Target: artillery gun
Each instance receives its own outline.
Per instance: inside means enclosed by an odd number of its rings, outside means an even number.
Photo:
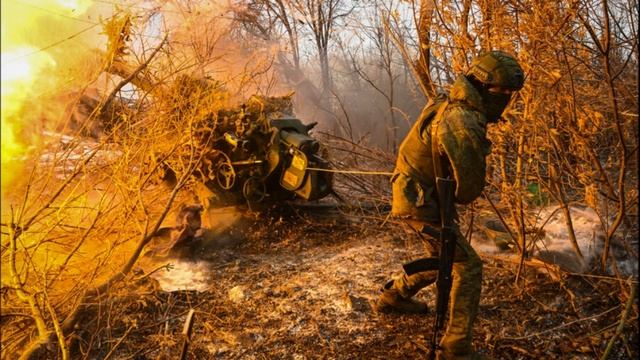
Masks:
[[[247,102],[237,109],[226,109],[218,111],[209,125],[197,130],[197,137],[200,146],[204,147],[204,156],[201,164],[195,172],[195,178],[206,186],[211,193],[208,199],[211,207],[220,207],[244,204],[270,203],[299,198],[308,201],[320,199],[332,193],[332,173],[321,170],[330,168],[327,150],[310,133],[317,123],[306,124],[292,115],[291,95],[273,98],[253,95]],[[176,178],[169,165],[165,170],[164,178]]]
[[[204,197],[198,183],[196,191],[206,207],[222,207],[249,203],[276,202],[298,198],[309,201],[323,198],[332,192],[332,174],[321,170],[330,168],[326,148],[309,133],[317,123],[305,124],[293,115],[292,93],[281,97],[251,96],[243,105],[231,108],[222,106],[229,94],[220,83],[212,79],[181,75],[157,94],[148,98],[163,116],[162,121],[157,121],[155,113],[136,112],[149,106],[138,99],[120,98],[118,102],[111,101],[96,110],[100,103],[98,95],[83,95],[78,106],[68,109],[72,129],[87,137],[98,138],[117,129],[128,136],[145,137],[160,132],[147,164],[152,171],[159,169],[158,178],[172,189],[178,177],[192,165],[192,154],[197,153],[199,160],[192,179],[205,186],[209,193]],[[137,125],[146,122],[163,126],[160,131]],[[143,120],[133,122],[126,120],[137,116]],[[172,149],[178,143],[178,150]]]

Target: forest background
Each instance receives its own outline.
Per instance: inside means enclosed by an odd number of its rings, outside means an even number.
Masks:
[[[502,207],[519,250],[535,239],[531,212],[543,205],[555,204],[563,217],[569,244],[579,259],[585,258],[573,228],[571,206],[588,207],[597,213],[602,233],[595,244],[598,256],[587,264],[592,273],[626,280],[616,283],[621,303],[634,296],[637,279],[620,270],[613,250],[628,258],[638,258],[638,1],[518,1],[506,0],[416,1],[279,0],[227,1],[47,1],[9,0],[2,2],[2,243],[3,355],[21,351],[32,353],[56,343],[63,357],[69,350],[65,341],[91,303],[99,303],[117,284],[129,281],[141,253],[181,197],[194,186],[191,177],[203,155],[193,144],[191,133],[205,113],[242,103],[251,95],[280,96],[294,92],[295,114],[306,122],[319,121],[318,135],[327,141],[340,141],[357,155],[360,148],[375,149],[376,158],[336,158],[336,163],[391,170],[398,146],[426,102],[447,88],[481,50],[496,49],[515,54],[526,74],[525,87],[515,95],[501,123],[490,128],[493,151],[489,158],[487,195]],[[177,182],[169,192],[154,185],[153,174],[160,165],[149,153],[181,153]],[[216,84],[186,95],[175,85],[184,76]],[[378,201],[388,202],[388,191],[379,190]],[[166,116],[179,107],[182,116]]]

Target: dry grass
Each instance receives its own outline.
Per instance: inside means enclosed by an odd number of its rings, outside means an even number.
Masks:
[[[96,316],[84,322],[76,350],[78,355],[91,344],[88,358],[101,358],[117,344],[113,358],[176,358],[180,351],[182,326],[189,308],[197,310],[189,358],[198,359],[214,358],[219,359],[327,358],[332,359],[365,358],[392,359],[425,357],[427,340],[432,326],[433,316],[405,315],[401,316],[381,315],[371,311],[370,301],[376,297],[379,288],[389,276],[400,270],[400,264],[421,254],[422,245],[412,237],[407,238],[398,226],[364,219],[355,214],[350,220],[332,210],[290,210],[255,216],[244,215],[237,228],[229,228],[225,234],[231,241],[207,244],[192,250],[187,261],[206,262],[209,287],[204,291],[161,291],[153,279],[122,292]],[[526,269],[523,283],[514,286],[515,264],[487,257],[485,261],[482,301],[474,335],[475,346],[482,353],[496,359],[561,358],[594,358],[601,355],[619,320],[624,307],[620,297],[620,285],[616,281],[566,276],[559,282],[533,269]],[[634,310],[611,359],[632,359],[638,355],[638,329]],[[433,304],[434,299],[430,290],[424,290],[418,296]]]

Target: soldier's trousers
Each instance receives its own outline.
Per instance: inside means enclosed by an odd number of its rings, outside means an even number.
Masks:
[[[446,331],[440,343],[445,359],[464,359],[471,358],[474,353],[472,346],[472,332],[473,324],[477,314],[481,291],[482,275],[482,261],[456,225],[455,231],[457,244],[454,257],[452,286],[449,305],[449,317]],[[414,295],[421,289],[436,282],[437,271],[427,271],[408,276],[404,274],[394,278],[393,288],[399,292],[401,296],[408,298]],[[426,236],[427,243],[427,251],[429,256],[437,256],[436,240]],[[405,220],[405,223],[413,229],[420,229],[424,223],[434,227],[439,227],[439,224],[426,223],[414,220]]]

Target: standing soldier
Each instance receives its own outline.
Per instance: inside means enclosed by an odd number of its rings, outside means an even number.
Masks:
[[[448,97],[441,96],[426,107],[400,146],[396,167],[391,181],[393,193],[392,214],[401,218],[409,227],[416,229],[440,227],[440,207],[435,183],[434,153],[444,165],[441,171],[455,180],[455,202],[461,204],[471,203],[480,195],[485,184],[486,163],[485,158],[490,152],[491,142],[486,138],[487,124],[497,122],[510,100],[513,93],[522,88],[524,81],[523,71],[514,57],[499,51],[490,51],[482,54],[473,61],[468,72],[458,77],[452,86]],[[455,225],[454,230],[456,241],[448,325],[440,344],[439,358],[450,359],[473,359],[478,357],[472,347],[472,326],[477,313],[481,289],[482,261]],[[437,277],[437,270],[399,275],[385,285],[374,309],[380,312],[426,313],[427,305],[412,298],[419,290],[434,283]],[[428,238],[428,250],[436,256],[439,248],[433,238]],[[436,137],[436,146],[432,148],[432,136]]]

